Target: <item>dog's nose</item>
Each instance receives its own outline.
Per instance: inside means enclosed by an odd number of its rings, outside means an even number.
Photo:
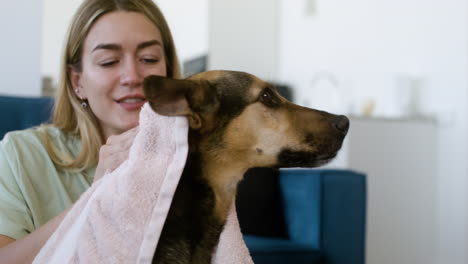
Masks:
[[[336,117],[332,125],[344,135],[346,135],[349,129],[350,124],[349,120],[346,116],[342,115]]]

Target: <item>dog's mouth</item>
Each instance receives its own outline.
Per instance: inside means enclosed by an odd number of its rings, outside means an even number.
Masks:
[[[306,167],[310,168],[322,166],[328,163],[336,157],[337,152],[326,154],[318,155],[314,153],[305,151],[296,151],[289,149],[284,149],[278,154],[278,159],[279,167],[287,168],[290,167]]]

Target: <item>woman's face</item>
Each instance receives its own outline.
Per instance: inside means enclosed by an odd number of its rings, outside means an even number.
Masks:
[[[95,22],[84,42],[82,53],[82,72],[71,71],[71,77],[74,88],[80,98],[88,100],[88,105],[99,121],[100,127],[106,139],[111,135],[119,134],[138,125],[140,108],[145,104],[142,84],[145,77],[151,75],[157,75],[166,76],[166,64],[162,38],[159,30],[145,15],[135,12],[118,11],[105,14]]]

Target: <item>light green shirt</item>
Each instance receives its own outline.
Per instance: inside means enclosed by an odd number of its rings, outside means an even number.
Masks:
[[[68,171],[55,167],[46,150],[45,143],[42,132],[36,129],[29,129],[8,133],[0,143],[0,234],[18,239],[35,230],[72,205],[90,185],[95,171],[95,167],[80,173],[73,171]],[[49,134],[53,144],[59,150],[74,157],[78,154],[80,147],[80,140],[72,136],[68,136],[58,129],[53,127],[48,127],[44,130]]]

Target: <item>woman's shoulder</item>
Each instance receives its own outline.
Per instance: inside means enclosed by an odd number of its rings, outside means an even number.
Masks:
[[[0,147],[5,151],[14,150],[27,150],[31,151],[38,150],[45,150],[47,142],[48,141],[56,148],[62,151],[70,152],[74,153],[78,151],[80,140],[75,136],[65,132],[58,128],[50,125],[46,125],[38,127],[22,130],[9,132],[4,137],[0,143]]]
[[[33,146],[37,144],[42,145],[43,138],[46,134],[38,131],[38,128],[32,128],[28,129],[8,132],[1,141],[0,146],[5,150],[24,146],[25,147],[29,147]]]

